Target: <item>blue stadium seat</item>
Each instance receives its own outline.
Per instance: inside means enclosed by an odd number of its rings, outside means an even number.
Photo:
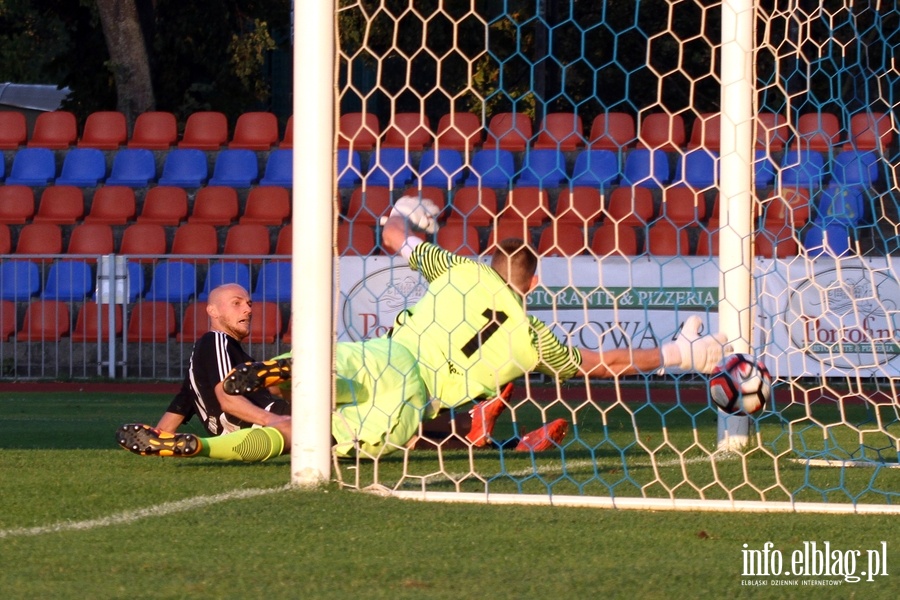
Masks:
[[[218,186],[226,186],[236,188],[248,188],[258,181],[259,175],[259,167],[256,153],[248,149],[227,149],[219,152],[215,162],[213,174],[209,181],[209,185]]]
[[[147,149],[138,148],[119,149],[115,154],[109,176],[106,181],[106,185],[120,185],[134,188],[145,187],[156,180],[156,165],[153,152]]]
[[[131,303],[135,302],[143,295],[146,290],[146,282],[144,272],[140,263],[135,261],[127,261],[126,264],[129,280],[128,302]]]
[[[832,182],[843,185],[860,185],[868,187],[879,180],[878,157],[875,151],[845,150],[836,155],[832,163]]]
[[[221,285],[228,283],[237,283],[249,291],[251,288],[251,278],[249,266],[245,263],[230,261],[218,261],[210,263],[203,287],[197,299],[203,301],[207,300],[211,291]]]
[[[629,186],[639,186],[649,188],[661,188],[670,181],[669,164],[666,152],[660,149],[638,148],[628,152],[625,161],[622,184]]]
[[[420,186],[435,186],[445,190],[455,187],[463,180],[465,173],[462,154],[458,150],[448,149],[430,149],[423,152],[419,162]]]
[[[209,175],[209,168],[206,153],[202,150],[191,148],[179,148],[170,151],[166,156],[159,182],[160,185],[172,186],[186,188],[198,188],[205,184]]]
[[[803,245],[810,257],[817,257],[825,254],[835,257],[845,256],[851,253],[850,230],[846,225],[835,221],[829,224],[811,223],[804,234]]]
[[[17,185],[42,186],[50,184],[56,176],[56,165],[54,152],[46,148],[24,148],[15,153],[9,175],[6,180],[6,185]]]
[[[288,188],[292,187],[293,175],[293,153],[291,149],[278,149],[271,151],[267,160],[264,174],[260,181],[260,185],[267,185],[284,187]]]
[[[511,151],[502,149],[481,149],[472,155],[469,175],[465,181],[465,186],[470,187],[480,186],[490,188],[509,188],[516,173],[514,156]]]
[[[525,154],[523,168],[516,185],[523,186],[535,186],[545,188],[552,188],[557,187],[564,181],[568,180],[565,155],[560,149],[530,149]]]
[[[272,261],[263,264],[259,270],[255,287],[252,294],[252,301],[291,302],[292,280],[292,264],[288,261]]]
[[[172,260],[158,263],[153,271],[149,289],[143,299],[169,302],[187,302],[196,292],[197,287],[195,266],[191,263],[182,261]]]
[[[362,174],[361,157],[358,151],[342,148],[337,150],[337,163],[338,187],[353,187],[362,181]]]
[[[66,154],[60,174],[55,183],[59,185],[71,185],[81,187],[95,187],[106,178],[106,160],[104,152],[95,148],[75,148],[70,150]]]
[[[16,260],[0,263],[0,299],[12,301],[27,301],[39,295],[41,284],[41,276],[38,264],[31,261],[22,261]]]
[[[675,175],[673,180],[676,185],[683,185],[698,189],[704,189],[717,185],[719,178],[719,153],[702,148],[687,151],[687,152],[679,158],[676,164]]]
[[[755,176],[755,187],[760,188],[767,187],[773,183],[776,177],[777,167],[768,151],[764,149],[757,149],[755,152],[754,166]]]
[[[836,222],[849,226],[858,226],[864,221],[864,207],[863,188],[858,186],[828,185],[821,193],[817,201],[813,220],[818,223],[827,225],[831,223]]]
[[[572,178],[572,185],[576,187],[582,186],[606,188],[618,182],[620,175],[620,171],[617,154],[611,150],[589,149],[581,152],[576,156]]]
[[[93,269],[87,262],[71,260],[60,260],[51,263],[44,288],[40,298],[44,299],[64,301],[82,301],[93,293],[94,284]]]
[[[384,186],[394,189],[408,184],[413,176],[411,157],[404,148],[386,148],[382,147],[370,155],[369,167],[365,179],[367,185]]]
[[[780,183],[784,186],[804,187],[814,189],[821,187],[824,179],[825,172],[824,157],[820,152],[805,149],[785,150],[781,163]]]

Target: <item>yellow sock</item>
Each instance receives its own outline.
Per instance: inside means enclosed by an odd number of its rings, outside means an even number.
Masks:
[[[252,462],[261,462],[280,455],[284,447],[284,438],[277,429],[270,427],[244,429],[220,436],[209,438],[203,438],[200,455],[221,460]]]

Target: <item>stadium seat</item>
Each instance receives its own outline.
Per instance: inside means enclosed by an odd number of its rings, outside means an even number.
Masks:
[[[446,190],[457,186],[465,178],[465,169],[461,151],[445,148],[440,150],[434,149],[425,150],[422,154],[419,163],[419,184],[425,186],[435,186]]]
[[[558,112],[556,113],[549,113],[545,115],[538,130],[536,139],[533,145],[534,149],[554,149],[565,152],[571,152],[584,145],[585,143],[583,122],[581,116],[570,112]]]
[[[760,188],[764,188],[769,186],[775,181],[778,168],[770,151],[762,149],[755,150],[754,167],[754,175],[755,187]]]
[[[796,238],[792,235],[792,231],[790,227],[782,227],[778,229],[764,228],[757,230],[754,236],[754,252],[757,257],[786,259],[797,256],[799,252],[799,247]]]
[[[8,225],[4,223],[0,223],[0,254],[10,254],[12,250],[12,236]]]
[[[110,303],[97,304],[93,301],[87,301],[81,305],[77,313],[75,325],[71,334],[71,341],[78,343],[87,343],[105,341],[110,341],[110,329],[109,325],[110,317]],[[123,306],[115,303],[113,315],[114,335],[121,338],[123,327]]]
[[[289,219],[291,214],[291,202],[290,193],[287,189],[279,187],[262,187],[258,186],[250,189],[246,201],[244,210],[239,220],[239,224],[249,224],[253,223],[271,226],[279,226]]]
[[[879,161],[877,153],[871,150],[846,149],[836,155],[831,163],[832,181],[837,184],[844,185],[856,185],[864,187],[870,187],[880,179],[879,168]]]
[[[383,135],[382,148],[404,148],[410,151],[420,151],[434,143],[434,137],[428,117],[418,112],[401,112],[395,114]]]
[[[71,327],[70,314],[67,303],[62,301],[37,299],[27,305],[21,328],[16,335],[16,340],[22,342],[56,342],[68,335]]]
[[[29,147],[18,150],[13,157],[10,171],[5,183],[7,185],[25,185],[35,187],[49,185],[56,178],[56,160],[52,150],[39,147]]]
[[[784,116],[778,113],[766,112],[757,113],[756,128],[756,148],[773,152],[780,152],[786,145],[790,130],[788,123]]]
[[[691,134],[687,146],[688,149],[696,149],[701,148],[718,153],[721,145],[721,113],[701,113],[694,121],[691,128]]]
[[[40,113],[35,120],[33,131],[27,143],[27,147],[57,150],[67,149],[77,141],[77,122],[74,113],[68,111],[58,110]]]
[[[845,150],[853,148],[857,150],[876,150],[882,153],[888,148],[893,141],[894,133],[891,121],[892,117],[889,112],[861,112],[850,116],[850,139],[845,145]]]
[[[125,115],[117,111],[96,111],[88,115],[85,121],[81,137],[76,146],[82,148],[90,148],[102,150],[115,150],[128,142],[127,127]]]
[[[141,213],[137,219],[137,223],[154,223],[162,225],[177,226],[188,217],[188,200],[186,191],[182,188],[170,186],[157,186],[149,189],[144,198]]]
[[[51,223],[28,223],[20,230],[15,252],[16,255],[53,255],[62,253],[62,231],[59,225]],[[49,257],[35,256],[29,259],[40,262],[49,261]]]
[[[689,234],[686,228],[677,226],[667,221],[660,220],[652,224],[647,231],[646,249],[648,254],[658,256],[686,256],[690,254]]]
[[[618,182],[620,175],[620,170],[618,156],[614,151],[602,149],[586,149],[577,154],[573,168],[572,178],[571,182],[573,186],[589,186],[601,188],[608,188]]]
[[[498,202],[494,190],[490,188],[462,187],[454,194],[447,218],[447,222],[461,221],[476,227],[488,226],[492,224],[498,212]]]
[[[787,187],[772,190],[763,206],[764,210],[763,222],[767,228],[787,226],[799,230],[808,222],[811,211],[809,190],[805,188]]]
[[[800,115],[797,121],[797,133],[789,146],[793,149],[830,153],[839,140],[842,129],[838,115],[827,112],[816,112]]]
[[[403,187],[412,180],[413,172],[410,154],[404,148],[386,148],[382,147],[370,155],[369,167],[364,179],[366,185],[385,186],[394,189]]]
[[[281,141],[278,144],[278,148],[285,149],[293,149],[294,119],[292,114],[288,118]]]
[[[239,199],[237,191],[232,187],[213,185],[208,185],[198,190],[194,199],[192,210],[187,223],[204,223],[216,226],[228,225],[237,220],[239,212]]]
[[[17,327],[17,310],[15,302],[6,300],[0,300],[0,342],[6,342],[15,334]]]
[[[31,220],[35,212],[35,201],[33,189],[29,186],[23,185],[2,185],[0,188],[0,223],[11,224],[25,224]]]
[[[803,240],[803,247],[809,258],[818,258],[824,254],[833,257],[843,257],[852,253],[852,245],[850,237],[850,230],[847,225],[836,221],[825,224],[813,222],[805,229]]]
[[[367,225],[344,222],[338,223],[337,240],[337,251],[339,256],[368,256],[376,253],[376,246],[374,232],[371,226]]]
[[[235,128],[231,140],[228,144],[228,149],[244,149],[254,151],[269,151],[279,140],[279,135],[277,118],[273,113],[257,111],[255,112],[246,112],[239,115],[235,123]]]
[[[362,181],[362,172],[361,157],[359,151],[348,149],[337,149],[337,177],[338,187],[345,188],[352,187],[358,184]]]
[[[460,220],[448,223],[438,230],[436,240],[439,246],[453,253],[465,256],[476,256],[480,254],[481,248],[478,230],[474,225]]]
[[[819,193],[814,209],[813,221],[826,225],[837,221],[849,227],[855,227],[865,222],[865,204],[862,187],[857,186],[829,185]]]
[[[718,185],[719,177],[719,156],[718,152],[702,148],[696,148],[679,155],[676,163],[673,181],[675,185],[688,186],[697,189],[704,189],[713,187]]]
[[[392,207],[392,196],[389,188],[381,186],[361,186],[354,189],[349,199],[346,214],[346,221],[367,225],[375,225],[379,223],[381,217],[389,214]]]
[[[292,316],[289,312],[288,317],[288,322],[286,327],[282,336],[282,343],[286,345],[290,346],[292,342]]]
[[[153,262],[166,254],[167,245],[165,228],[161,225],[156,223],[136,223],[127,226],[123,231],[118,254],[128,255],[130,261],[135,261],[140,263]],[[133,258],[142,255],[149,255],[142,258]]]
[[[213,255],[218,254],[218,237],[215,227],[207,223],[186,223],[179,226],[175,231],[170,251],[171,255]]]
[[[277,149],[271,151],[267,159],[264,174],[259,183],[264,186],[279,186],[287,188],[292,187],[293,175],[293,152],[289,149]]]
[[[557,199],[554,219],[556,223],[573,223],[579,225],[591,226],[602,216],[603,206],[603,199],[598,188],[591,186],[581,186],[561,191]]]
[[[217,287],[225,284],[236,283],[240,285],[246,290],[251,290],[251,277],[249,265],[243,262],[231,261],[214,261],[209,264],[203,285],[197,299],[201,301],[208,300],[210,292]]]
[[[191,149],[207,151],[218,150],[229,141],[229,134],[227,118],[224,113],[216,111],[199,111],[190,114],[186,120],[184,132],[176,147],[183,149]]]
[[[817,189],[822,186],[825,175],[825,165],[823,156],[820,152],[806,149],[785,150],[782,157],[779,181],[780,186],[805,187],[811,189]]]
[[[250,333],[247,340],[250,344],[262,343],[266,344],[270,344],[274,343],[283,330],[283,318],[278,304],[266,301],[262,301],[253,303]]]
[[[236,224],[228,227],[223,247],[223,255],[244,255],[248,256],[261,255],[267,255],[271,253],[271,245],[268,226],[259,224]]]
[[[64,225],[73,224],[83,218],[85,207],[83,191],[79,188],[74,186],[56,185],[45,188],[41,195],[38,209],[32,220],[35,223],[50,223]]]
[[[640,123],[637,148],[657,149],[666,152],[674,152],[686,145],[686,135],[683,116],[679,114],[671,115],[665,112],[660,113],[652,113],[642,116]]]
[[[663,149],[637,148],[628,152],[625,161],[621,185],[634,186],[640,186],[650,188],[660,188],[669,183],[670,179],[668,157]]]
[[[206,310],[206,301],[195,301],[188,304],[185,308],[182,314],[181,324],[177,331],[175,338],[178,343],[194,343],[205,333],[209,330],[209,319]]]
[[[539,226],[551,218],[549,195],[546,190],[530,186],[517,186],[508,192],[505,204],[498,215],[501,220],[512,218],[524,219],[529,227]]]
[[[514,154],[510,151],[502,149],[483,149],[475,152],[471,158],[470,173],[466,179],[464,185],[469,187],[478,186],[485,188],[509,188],[516,173]]]
[[[109,176],[106,181],[106,185],[122,185],[135,188],[147,187],[156,180],[156,164],[154,156],[150,150],[142,148],[127,148],[118,150],[115,154]]]
[[[528,147],[533,136],[533,126],[531,118],[527,114],[512,112],[502,112],[494,115],[489,121],[487,135],[483,148],[508,150],[514,152],[522,152]]]
[[[649,188],[620,186],[613,190],[609,197],[609,201],[606,211],[608,220],[633,226],[645,226],[653,220],[655,213],[654,203],[652,194]]]
[[[92,267],[86,261],[74,260],[59,260],[51,263],[41,295],[42,299],[78,302],[82,301],[93,293],[94,287],[94,275]]]
[[[7,301],[23,302],[31,299],[39,295],[42,283],[40,270],[37,264],[30,261],[5,261],[0,264],[0,299]]]
[[[253,301],[290,302],[292,295],[292,264],[288,261],[267,261],[260,266],[255,285],[251,297]]]
[[[136,197],[133,189],[126,186],[102,186],[94,192],[91,202],[89,214],[84,217],[85,223],[103,223],[111,225],[123,225],[129,222],[134,218],[136,211]]]
[[[174,113],[163,111],[148,111],[138,115],[135,121],[132,134],[127,144],[128,148],[155,150],[168,150],[176,144],[178,136],[177,123]]]
[[[677,226],[698,225],[706,218],[706,203],[703,193],[694,188],[682,186],[672,186],[663,190],[663,199],[660,206],[659,219],[667,221]]]
[[[165,158],[161,175],[159,179],[159,185],[174,186],[188,188],[199,188],[205,184],[209,176],[209,167],[206,153],[202,150],[191,148],[180,148],[169,151]]]
[[[345,148],[354,150],[358,152],[365,152],[373,149],[381,132],[380,126],[377,116],[373,113],[352,112],[340,115],[339,122],[338,148]]]
[[[143,296],[146,291],[147,283],[142,265],[137,261],[129,260],[125,262],[128,276],[128,281],[127,302],[133,303]]]
[[[529,245],[534,247],[534,242],[531,229],[523,219],[519,218],[513,218],[509,219],[498,219],[489,232],[487,246],[484,250],[488,253],[492,253],[495,249],[498,242],[508,238],[519,238],[524,240]]]
[[[434,148],[440,150],[472,151],[483,142],[484,133],[480,116],[467,112],[454,112],[442,115],[439,120]]]
[[[214,164],[213,173],[207,184],[218,186],[229,186],[237,188],[249,188],[259,180],[259,167],[256,153],[252,150],[242,149],[226,149],[219,152]]]
[[[114,253],[114,238],[112,226],[104,223],[82,223],[72,228],[67,247],[67,254],[100,256]]]
[[[138,343],[166,342],[176,334],[176,317],[173,304],[163,301],[142,301],[135,304],[131,311],[126,336],[127,342]]]
[[[58,185],[71,185],[81,187],[97,187],[106,177],[107,172],[105,152],[95,148],[80,147],[69,150],[65,156],[60,174],[54,182]]]
[[[564,181],[568,182],[568,175],[566,169],[566,157],[562,151],[554,149],[531,149],[525,152],[522,169],[516,184],[520,186],[535,186],[545,188],[554,188],[560,186]]]
[[[281,256],[290,256],[292,253],[292,225],[290,224],[283,225],[280,229],[277,236],[275,249],[273,254]]]
[[[153,270],[149,288],[144,296],[144,300],[150,300],[181,303],[189,301],[197,292],[197,277],[196,268],[193,263],[176,260],[169,260],[157,264]]]
[[[0,150],[17,150],[26,144],[27,140],[27,125],[25,117],[21,111],[0,111]]]
[[[538,245],[538,254],[543,257],[564,257],[575,256],[585,253],[590,246],[587,227],[569,222],[553,223],[543,229],[540,235]]]
[[[636,139],[636,128],[634,117],[628,113],[618,112],[612,112],[598,114],[592,122],[588,143],[588,147],[595,149],[602,149],[609,150],[619,153],[634,146]]]

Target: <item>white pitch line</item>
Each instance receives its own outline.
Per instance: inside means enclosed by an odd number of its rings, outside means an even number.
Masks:
[[[0,530],[0,539],[15,537],[28,537],[68,531],[81,531],[116,525],[130,524],[146,518],[166,516],[229,501],[257,497],[280,492],[292,489],[290,485],[273,488],[262,488],[240,489],[209,496],[199,496],[178,501],[168,502],[145,508],[127,511],[100,518],[81,521],[66,521],[44,526]]]

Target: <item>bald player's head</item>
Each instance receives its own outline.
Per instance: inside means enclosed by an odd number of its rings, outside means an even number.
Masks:
[[[210,319],[211,330],[223,332],[240,341],[249,336],[252,314],[252,302],[248,292],[239,284],[231,283],[216,287],[210,292],[207,304],[207,313]]]

